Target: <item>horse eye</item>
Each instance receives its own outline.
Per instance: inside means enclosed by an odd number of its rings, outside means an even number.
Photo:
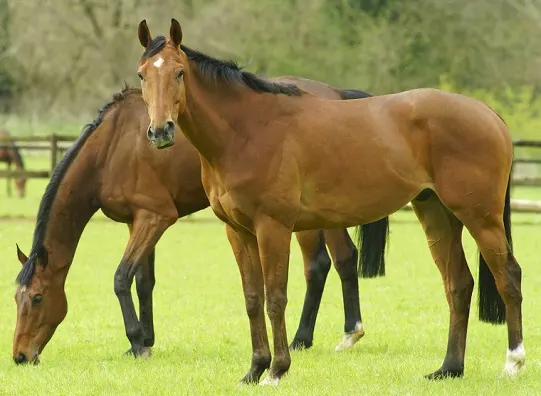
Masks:
[[[42,295],[38,294],[37,294],[33,296],[32,295],[31,301],[33,306],[37,306],[37,305],[41,304],[41,303],[43,299]]]
[[[184,70],[182,70],[178,73],[177,78],[178,79],[182,78],[182,77],[184,74]]]
[[[138,75],[138,76],[140,80],[143,80],[143,76],[140,72],[136,74]]]

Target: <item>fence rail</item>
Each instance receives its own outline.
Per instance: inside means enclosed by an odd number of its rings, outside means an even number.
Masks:
[[[56,134],[45,136],[24,136],[18,137],[8,136],[0,136],[0,149],[10,148],[15,144],[19,150],[34,151],[50,151],[50,166],[48,170],[22,170],[18,169],[10,170],[0,170],[0,178],[4,178],[8,179],[21,177],[28,178],[50,178],[61,157],[64,153],[73,143],[77,137],[75,136],[57,135]]]
[[[541,148],[541,140],[515,140],[513,143],[514,147],[524,147],[537,148]]]

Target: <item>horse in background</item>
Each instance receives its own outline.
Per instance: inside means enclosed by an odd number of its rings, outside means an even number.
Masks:
[[[19,149],[14,142],[0,141],[0,162],[6,162],[8,172],[11,168],[11,164],[14,164],[16,169],[21,171],[25,169],[24,162]],[[19,198],[24,198],[26,193],[26,177],[17,177],[15,180],[15,184]],[[11,189],[11,177],[6,177],[7,196],[10,198],[12,194]],[[8,132],[0,129],[0,138],[9,138],[10,136]]]

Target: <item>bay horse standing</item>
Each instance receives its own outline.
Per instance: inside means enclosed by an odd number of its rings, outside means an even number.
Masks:
[[[507,320],[508,350],[504,373],[514,377],[525,365],[521,307],[521,269],[513,254],[511,244],[509,185],[513,151],[511,135],[504,121],[483,103],[465,96],[434,89],[417,89],[394,94],[349,101],[331,101],[315,97],[294,85],[271,82],[239,69],[233,62],[220,61],[182,45],[182,31],[178,22],[172,18],[168,40],[163,35],[153,39],[145,20],[139,24],[138,35],[144,50],[137,69],[150,118],[147,136],[159,149],[174,145],[176,124],[201,155],[203,185],[215,215],[226,223],[227,234],[240,269],[251,333],[253,352],[251,366],[243,381],[250,383],[258,382],[263,372],[270,368],[265,384],[277,384],[290,367],[291,360],[287,342],[285,315],[291,235],[295,231],[349,227],[376,221],[398,210],[410,201],[425,232],[433,258],[442,276],[450,312],[450,323],[447,351],[441,367],[426,377],[435,379],[463,376],[469,311],[474,282],[464,254],[461,237],[465,225],[480,249],[481,266],[488,265],[489,271],[480,271],[481,312],[492,322]],[[273,333],[274,356],[272,360],[265,324],[264,300]]]
[[[131,344],[128,352],[136,356],[148,356],[154,343],[153,311],[152,296],[155,283],[155,246],[163,233],[178,219],[208,207],[209,202],[201,183],[201,164],[196,149],[181,135],[167,157],[149,144],[145,134],[150,121],[139,89],[125,89],[103,107],[95,121],[87,126],[57,166],[40,203],[31,251],[28,257],[17,248],[18,257],[23,267],[18,277],[19,286],[16,291],[17,317],[13,347],[13,357],[16,363],[36,362],[40,354],[67,313],[67,302],[64,286],[81,234],[93,214],[100,208],[109,219],[128,224],[130,237],[115,277],[115,289],[121,308],[127,337]],[[312,344],[316,318],[331,260],[326,248],[326,244],[342,284],[345,321],[345,334],[337,349],[351,348],[364,335],[359,304],[357,269],[357,250],[345,229],[306,231],[296,234],[303,255],[306,281],[306,295],[298,329],[291,348],[309,348]],[[362,252],[365,278],[382,274],[388,223],[386,218],[364,227]],[[347,97],[367,97],[362,91],[340,90],[314,81],[285,77],[324,97],[337,100]],[[139,318],[136,313],[130,289],[134,275],[139,303]],[[126,267],[130,271],[131,279],[124,278]]]
[[[24,162],[19,149],[14,142],[0,141],[0,162],[6,162],[8,172],[11,168],[11,164],[13,164],[17,170],[25,170]],[[15,184],[19,198],[24,198],[26,193],[26,177],[17,177],[15,180]],[[11,177],[6,179],[7,196],[11,197]],[[0,129],[0,138],[9,138],[10,136],[8,132]]]

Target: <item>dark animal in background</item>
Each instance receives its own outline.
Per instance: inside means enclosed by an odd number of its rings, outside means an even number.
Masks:
[[[12,163],[17,170],[25,170],[24,162],[19,149],[16,144],[10,141],[0,141],[0,162],[3,162],[7,164],[7,169],[10,170]],[[26,195],[26,177],[17,177],[15,180],[15,185],[17,190],[17,194],[21,199]],[[11,186],[11,177],[6,179],[7,196],[9,197],[12,195]],[[9,138],[10,136],[8,132],[4,130],[0,130],[0,137]]]

